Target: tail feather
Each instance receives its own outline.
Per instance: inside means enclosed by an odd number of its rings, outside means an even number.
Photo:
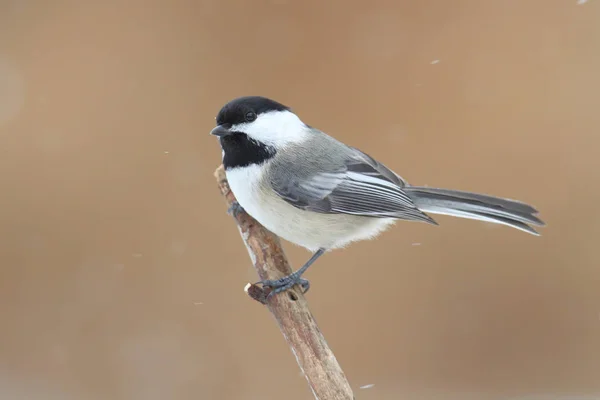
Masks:
[[[503,224],[538,236],[538,232],[529,225],[543,226],[546,224],[536,216],[537,210],[532,206],[519,201],[472,193],[453,190],[424,187],[406,186],[404,190],[420,210],[434,214],[439,214]]]

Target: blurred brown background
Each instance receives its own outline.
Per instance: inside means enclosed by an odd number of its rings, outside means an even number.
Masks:
[[[247,298],[241,288],[256,278],[233,221],[227,215],[212,174],[222,156],[217,141],[208,135],[220,106],[237,95],[264,94],[290,105],[307,122],[371,154],[414,183],[482,192],[524,200],[537,206],[548,224],[539,238],[503,227],[439,216],[440,227],[414,223],[399,224],[378,239],[326,255],[307,275],[313,285],[309,298],[313,311],[360,399],[600,399],[600,220],[599,203],[600,2],[571,0],[483,1],[296,1],[285,0],[98,2],[0,1],[0,399],[64,400],[79,399],[311,399],[311,394],[269,312]],[[287,244],[293,265],[300,266],[310,254]]]

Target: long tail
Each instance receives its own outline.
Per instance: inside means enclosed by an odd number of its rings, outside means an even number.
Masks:
[[[544,222],[535,216],[537,210],[529,205],[518,201],[479,194],[460,191],[425,187],[407,186],[402,188],[420,210],[434,214],[439,214],[484,221],[507,225],[535,235],[540,235],[529,225],[544,226]]]

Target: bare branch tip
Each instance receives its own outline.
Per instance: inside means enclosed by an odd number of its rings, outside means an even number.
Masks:
[[[226,179],[225,171],[223,165],[221,165],[215,170],[214,175],[219,182],[220,182]]]
[[[269,293],[270,292],[266,291],[261,287],[255,284],[252,284],[248,283],[244,289],[248,296],[254,300],[257,301],[262,304],[265,305],[267,304],[267,297]]]

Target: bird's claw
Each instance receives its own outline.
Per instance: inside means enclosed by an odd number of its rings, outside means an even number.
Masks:
[[[310,282],[307,280],[298,276],[292,274],[276,280],[264,280],[256,283],[261,285],[265,288],[269,288],[271,289],[268,295],[267,294],[267,299],[271,298],[274,295],[282,292],[288,290],[297,284],[301,286],[303,295],[310,289]]]
[[[244,212],[244,210],[242,206],[236,201],[234,201],[228,209],[227,212],[230,216],[231,215],[236,218],[240,214],[238,213]]]

